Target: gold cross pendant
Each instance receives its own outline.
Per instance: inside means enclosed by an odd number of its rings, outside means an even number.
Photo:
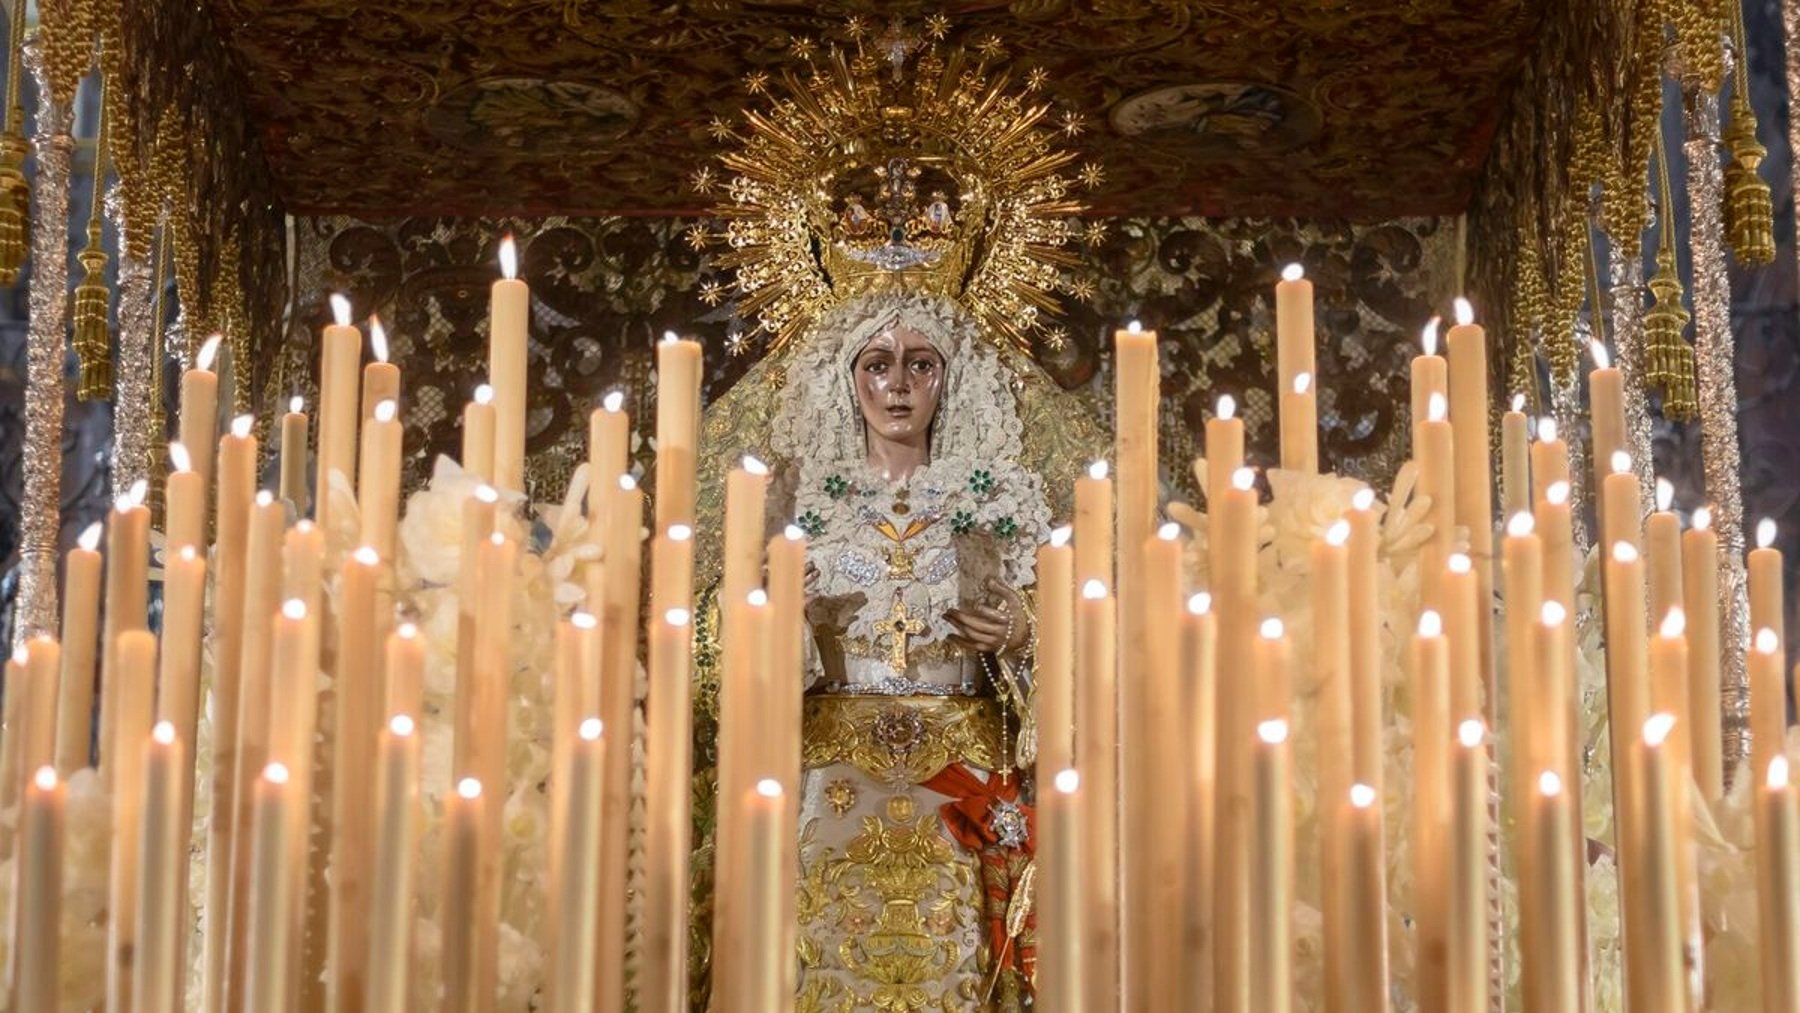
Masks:
[[[878,627],[889,640],[888,661],[896,676],[904,677],[908,668],[908,638],[925,632],[925,622],[910,615],[904,601],[897,596],[888,619]]]

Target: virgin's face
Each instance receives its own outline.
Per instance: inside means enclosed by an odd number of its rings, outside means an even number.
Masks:
[[[944,358],[924,334],[898,323],[872,337],[857,355],[852,367],[857,400],[870,436],[889,442],[922,446],[926,441],[942,394],[944,379]]]

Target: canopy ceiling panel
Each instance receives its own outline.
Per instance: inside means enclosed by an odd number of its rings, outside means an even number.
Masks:
[[[1021,75],[1041,68],[1048,94],[1067,112],[1072,141],[1107,174],[1092,203],[1105,213],[1387,217],[1463,210],[1533,31],[1551,0],[1203,0],[1137,3],[1057,0],[939,3],[521,0],[503,3],[460,0],[206,0],[243,81],[251,119],[264,140],[280,197],[292,212],[362,215],[684,213],[706,206],[685,180],[720,147],[708,125],[746,105],[746,79],[796,65],[795,40],[844,43],[848,17],[862,15],[870,41],[884,36],[895,13],[915,32],[931,14],[948,15],[952,42],[991,47]]]

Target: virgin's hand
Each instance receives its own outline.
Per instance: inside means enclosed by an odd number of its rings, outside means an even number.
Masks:
[[[944,617],[957,629],[956,641],[965,648],[985,653],[998,653],[1023,647],[1029,634],[1024,619],[1023,603],[1016,591],[990,579],[986,588],[1001,600],[999,605],[974,605],[947,610]]]

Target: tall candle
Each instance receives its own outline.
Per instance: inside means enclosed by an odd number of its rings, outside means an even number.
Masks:
[[[1288,725],[1284,719],[1274,718],[1258,722],[1252,764],[1253,798],[1252,860],[1250,883],[1250,990],[1258,1009],[1281,1013],[1292,1008],[1291,948],[1293,834],[1289,774]]]
[[[1516,758],[1516,762],[1535,764],[1539,773],[1548,770],[1572,779],[1578,771],[1576,713],[1579,702],[1573,675],[1573,635],[1567,612],[1559,602],[1549,601],[1540,606],[1533,632],[1533,683],[1519,686],[1518,693],[1533,697],[1519,710],[1515,711],[1513,720],[1528,722],[1524,744],[1527,755]]]
[[[385,329],[376,315],[371,314],[369,322],[370,349],[372,360],[363,366],[359,418],[365,426],[375,415],[375,409],[384,401],[398,401],[401,389],[400,369],[390,359],[389,343]]]
[[[496,409],[493,403],[495,389],[489,384],[477,385],[470,401],[466,403],[463,411],[460,461],[463,471],[486,485],[495,482],[495,443]]]
[[[1711,528],[1711,510],[1704,506],[1693,511],[1690,528],[1681,535],[1682,606],[1687,617],[1690,654],[1690,731],[1695,778],[1704,798],[1711,802],[1721,798],[1725,787],[1722,745],[1722,692],[1717,537]]]
[[[1610,462],[1610,471],[1601,478],[1598,484],[1601,490],[1600,521],[1603,544],[1610,545],[1627,541],[1642,550],[1641,519],[1641,497],[1629,454],[1622,451],[1615,451]]]
[[[734,998],[729,1007],[746,1012],[780,1009],[792,1001],[784,965],[792,958],[791,931],[779,924],[783,905],[780,895],[793,887],[783,879],[783,850],[794,846],[791,839],[784,839],[783,809],[790,804],[778,781],[768,778],[758,780],[752,790],[742,797],[744,860],[738,867],[744,871],[740,909],[755,914],[745,938],[746,947],[742,962],[747,971],[741,991],[725,993]]]
[[[1534,530],[1543,540],[1543,595],[1546,601],[1556,601],[1566,609],[1575,608],[1574,589],[1577,576],[1570,500],[1571,488],[1569,483],[1565,480],[1550,484],[1533,508]]]
[[[206,925],[228,925],[231,866],[236,827],[232,812],[237,752],[243,647],[247,624],[265,622],[266,616],[247,616],[245,608],[249,558],[248,544],[257,476],[258,442],[253,434],[254,416],[236,416],[219,442],[217,478],[217,512],[211,641],[214,655],[209,710],[213,717],[208,811],[216,815],[207,821],[206,842],[207,852],[204,915]],[[228,931],[204,934],[204,973],[201,1002],[205,1009],[222,1009],[228,973]]]
[[[1348,572],[1349,676],[1353,749],[1351,767],[1352,780],[1368,786],[1379,796],[1383,780],[1382,637],[1378,566],[1378,553],[1381,537],[1379,516],[1374,508],[1376,497],[1371,489],[1361,489],[1354,494],[1349,515]]]
[[[1502,415],[1501,457],[1502,515],[1509,517],[1519,512],[1529,510],[1532,499],[1530,484],[1529,420],[1522,410],[1525,398],[1521,393],[1512,397],[1511,409]]]
[[[1542,543],[1535,531],[1535,523],[1530,513],[1517,513],[1510,518],[1502,548],[1505,641],[1507,649],[1509,690],[1506,701],[1506,726],[1514,731],[1509,757],[1507,788],[1513,798],[1524,798],[1530,780],[1542,766],[1543,721],[1559,714],[1560,701],[1545,695],[1543,675],[1537,661],[1537,622],[1542,610]],[[1467,707],[1454,713],[1471,714]]]
[[[528,285],[518,278],[518,256],[515,242],[509,234],[498,246],[502,275],[491,287],[488,375],[495,392],[494,482],[501,490],[524,492],[523,478],[526,441],[528,352],[530,297]]]
[[[1077,1013],[1084,1009],[1084,973],[1088,965],[1082,937],[1089,921],[1081,908],[1085,878],[1093,871],[1082,859],[1083,832],[1080,805],[1080,777],[1074,768],[1062,768],[1051,778],[1051,790],[1040,796],[1038,812],[1039,838],[1036,851],[1041,870],[1038,881],[1039,958],[1038,963],[1038,1002],[1042,1013]]]
[[[1632,729],[1642,728],[1649,715],[1643,563],[1640,554],[1632,542],[1622,541],[1612,544],[1603,560],[1608,704],[1610,726],[1621,731],[1611,736],[1612,790],[1617,838],[1621,843],[1635,840],[1640,832],[1638,797],[1641,793],[1633,757]],[[1621,882],[1633,882],[1629,877],[1638,875],[1639,855],[1630,847],[1621,847],[1618,857]],[[1621,894],[1621,905],[1627,921],[1635,917],[1633,909],[1638,901],[1630,894]]]
[[[513,625],[512,590],[518,551],[517,544],[498,531],[477,546],[476,569],[479,581],[469,749],[465,771],[486,786],[506,784],[505,756],[508,745],[510,683],[513,669]],[[478,996],[491,997],[497,986],[500,906],[502,895],[501,843],[503,798],[496,796],[483,806],[475,911],[474,983]]]
[[[59,984],[63,966],[60,961],[66,806],[66,788],[52,765],[38,767],[24,789],[20,815],[20,841],[16,907],[19,913],[12,939],[16,949],[16,1009],[23,1011],[51,1011],[59,1008]]]
[[[213,368],[222,337],[216,334],[208,338],[196,356],[192,368],[184,371],[181,378],[177,439],[187,447],[192,457],[193,470],[198,474],[204,503],[204,490],[210,488],[213,462],[213,446],[217,437],[218,377]],[[205,512],[204,504],[201,509],[203,523]]]
[[[1088,581],[1097,580],[1109,588],[1113,588],[1113,482],[1108,476],[1108,464],[1102,460],[1089,464],[1086,475],[1076,479],[1074,497],[1075,515],[1074,526],[1074,581],[1084,587]]]
[[[1214,416],[1205,423],[1205,444],[1206,466],[1204,477],[1209,513],[1209,545],[1217,545],[1216,504],[1231,485],[1234,474],[1244,466],[1244,452],[1245,433],[1243,420],[1236,417],[1236,400],[1228,393],[1218,399]],[[1212,564],[1217,564],[1216,554]]]
[[[122,632],[118,646],[118,684],[114,689],[116,751],[113,774],[120,789],[111,792],[111,834],[108,901],[106,977],[107,1009],[130,1009],[138,952],[136,942],[139,881],[139,854],[145,745],[151,736],[157,647],[155,636],[144,629]]]
[[[1073,601],[1073,551],[1069,544],[1072,529],[1065,525],[1052,530],[1049,542],[1037,549],[1038,618],[1036,652],[1038,759],[1041,769],[1059,771],[1070,768],[1074,762]]]
[[[1186,773],[1185,794],[1190,800],[1185,838],[1194,852],[1185,882],[1183,959],[1187,964],[1187,979],[1180,997],[1188,1006],[1205,1007],[1212,1000],[1214,889],[1216,857],[1215,808],[1217,777],[1218,698],[1216,665],[1217,627],[1210,594],[1201,591],[1190,596],[1182,620],[1182,662],[1187,694],[1183,705],[1188,746],[1180,769]]]
[[[1313,673],[1317,696],[1318,799],[1345,798],[1354,772],[1352,697],[1350,681],[1348,541],[1350,536],[1350,521],[1341,519],[1333,523],[1322,538],[1313,540],[1310,550],[1313,621]],[[1347,918],[1339,905],[1344,897],[1341,884],[1343,852],[1336,839],[1340,822],[1327,814],[1320,822],[1320,895],[1323,902],[1325,981],[1340,981]]]
[[[1088,1009],[1105,1009],[1117,1004],[1120,953],[1118,936],[1119,896],[1116,875],[1119,850],[1118,831],[1115,620],[1114,602],[1099,578],[1086,581],[1076,608],[1075,640],[1077,656],[1075,754],[1083,772],[1084,839],[1081,846],[1093,875],[1085,877],[1083,906],[1088,915],[1084,948],[1089,956],[1085,983]]]
[[[479,564],[481,547],[494,533],[499,493],[490,485],[477,486],[463,502],[461,540],[457,570],[458,620],[456,639],[456,673],[454,706],[454,768],[459,776],[468,773],[467,754],[475,734],[473,729],[477,627],[484,590]]]
[[[414,623],[401,623],[387,636],[384,671],[388,680],[384,713],[409,715],[422,713],[425,660],[425,644]]]
[[[1318,471],[1318,439],[1313,288],[1300,264],[1286,266],[1274,291],[1277,345],[1277,388],[1280,393],[1278,412],[1282,468],[1312,473]]]
[[[183,805],[187,741],[178,737],[176,726],[165,719],[157,723],[147,740],[136,746],[143,752],[137,898],[132,1009],[140,1011],[173,1011],[186,1008],[183,999],[184,972],[180,962],[186,898],[182,890],[182,869],[188,861]]]
[[[418,815],[420,745],[413,717],[404,713],[393,715],[382,734],[378,750],[374,814],[378,814],[370,910],[368,976],[362,1007],[370,1013],[399,1013],[406,1009],[412,963],[411,936],[414,918],[412,895]]]
[[[26,786],[41,767],[53,764],[55,754],[57,683],[61,662],[61,647],[55,639],[40,634],[25,641],[24,671],[20,680],[8,682],[8,687],[16,687],[21,698],[16,725],[11,731],[17,731],[22,741],[14,773],[18,780],[12,798],[22,798]]]
[[[143,503],[148,483],[140,479],[115,504],[109,515],[106,542],[105,610],[102,622],[100,764],[103,785],[112,788],[116,752],[114,732],[117,703],[115,696],[119,682],[118,639],[123,632],[147,629],[147,569],[150,511]]]
[[[332,530],[329,518],[331,475],[339,472],[346,483],[354,482],[357,447],[358,393],[358,367],[362,345],[361,333],[351,325],[351,305],[347,297],[334,293],[330,298],[334,322],[323,329],[320,341],[320,398],[314,486],[314,521],[323,532]]]
[[[699,396],[701,380],[701,347],[698,342],[680,338],[668,331],[657,347],[657,388],[655,481],[655,518],[658,531],[677,523],[692,525],[695,519],[695,473],[699,419]]]
[[[23,784],[29,769],[21,764],[21,755],[27,735],[24,730],[25,721],[22,700],[27,694],[23,691],[9,691],[4,694],[3,732],[0,736],[0,812],[15,810],[18,803]],[[28,682],[25,667],[27,653],[24,645],[19,645],[3,665],[5,686],[22,687]],[[0,822],[0,855],[9,856],[14,854],[14,827]],[[9,969],[0,973],[11,973]]]
[[[483,824],[487,822],[482,811],[487,803],[480,780],[466,776],[458,780],[454,791],[444,797],[444,900],[438,923],[442,927],[443,1009],[460,1013],[472,1013],[492,1007],[492,995],[478,990],[476,965],[477,927],[474,923]]]
[[[1188,732],[1182,709],[1180,626],[1183,552],[1179,525],[1170,521],[1140,546],[1137,564],[1142,666],[1124,668],[1137,677],[1121,681],[1122,841],[1137,842],[1123,866],[1126,937],[1124,941],[1125,1006],[1139,1005],[1138,996],[1166,997],[1179,994],[1183,969],[1180,934],[1170,929],[1179,923],[1190,855],[1185,841],[1187,793],[1168,791],[1169,772],[1180,770],[1185,760],[1181,746]]]
[[[1786,703],[1785,668],[1779,638],[1772,629],[1764,627],[1756,631],[1747,659],[1751,742],[1751,770],[1766,770],[1769,762],[1783,753],[1786,734]]]
[[[98,611],[102,556],[96,551],[102,528],[97,521],[81,533],[76,546],[65,555],[63,606],[61,633],[61,670],[58,683],[55,765],[60,775],[66,778],[89,763],[96,670]]]
[[[591,1010],[595,978],[593,956],[596,932],[599,869],[596,862],[586,860],[564,863],[559,884],[558,921],[552,958],[551,1009],[565,1013]],[[604,756],[601,721],[592,717],[582,720],[565,765],[552,774],[568,781],[567,812],[552,832],[559,835],[562,855],[591,856],[599,845],[600,802]]]
[[[305,516],[309,503],[307,484],[308,444],[308,417],[304,410],[305,400],[297,395],[290,399],[288,412],[282,415],[280,430],[281,435],[278,494],[281,499],[293,503],[297,515]]]
[[[1624,392],[1622,370],[1612,365],[1608,351],[1602,343],[1595,341],[1589,344],[1595,367],[1589,374],[1589,411],[1591,423],[1593,460],[1598,471],[1617,453],[1628,451],[1625,435]],[[1606,534],[1608,542],[1617,540],[1617,534]]]
[[[206,562],[190,547],[186,547],[165,566],[164,618],[161,642],[162,647],[157,699],[157,719],[174,723],[178,737],[184,743],[193,742],[198,717],[201,635],[204,610]]]
[[[1155,517],[1158,481],[1158,410],[1161,403],[1157,334],[1133,321],[1128,328],[1114,332],[1115,356],[1115,454],[1118,473],[1116,537],[1127,552],[1135,554],[1152,534]],[[1129,610],[1136,608],[1135,575],[1122,569],[1116,585],[1122,606]]]
[[[1493,594],[1493,470],[1490,455],[1487,337],[1483,328],[1473,322],[1473,311],[1467,299],[1455,299],[1456,324],[1446,334],[1450,371],[1450,414],[1454,451],[1454,523],[1467,531],[1468,553],[1474,565],[1475,596],[1477,601],[1475,639],[1476,682],[1491,701],[1494,688],[1492,608],[1487,606]],[[1468,714],[1472,710],[1457,710],[1456,714]]]
[[[1756,548],[1748,553],[1746,563],[1749,590],[1750,620],[1753,629],[1772,629],[1785,650],[1785,622],[1782,553],[1773,547],[1776,539],[1777,529],[1773,520],[1765,518],[1758,522],[1756,530]]]
[[[1768,1013],[1793,1010],[1800,1002],[1800,812],[1787,758],[1779,755],[1770,760],[1756,798],[1757,815],[1755,848],[1758,904],[1758,937],[1764,1010]]]
[[[1251,1008],[1248,943],[1251,794],[1251,738],[1258,707],[1254,684],[1230,674],[1253,671],[1256,613],[1256,496],[1253,471],[1240,467],[1224,489],[1212,492],[1212,591],[1220,632],[1217,660],[1218,728],[1216,743],[1218,785],[1214,829],[1217,851],[1213,924],[1215,1009],[1237,1013]],[[1095,769],[1083,759],[1084,769]]]
[[[1413,424],[1414,456],[1419,468],[1418,493],[1429,501],[1424,518],[1431,530],[1429,538],[1421,548],[1419,562],[1421,608],[1442,608],[1442,576],[1455,540],[1453,430],[1447,419],[1447,405],[1441,395],[1430,399],[1424,419]]]
[[[589,492],[586,505],[590,537],[596,545],[603,544],[605,530],[609,523],[609,506],[612,498],[605,494],[611,477],[626,473],[629,465],[630,416],[622,410],[624,399],[622,391],[615,390],[606,394],[601,406],[589,414],[588,470]]]
[[[278,762],[267,764],[256,784],[252,812],[253,838],[253,865],[245,1008],[271,1010],[289,1008],[290,987],[288,977],[291,926],[295,918],[293,880],[288,867],[294,860],[291,844],[295,808],[288,767]]]
[[[1553,417],[1545,416],[1538,419],[1536,430],[1537,439],[1531,446],[1530,474],[1533,502],[1542,500],[1551,486],[1559,482],[1567,484],[1571,481],[1568,446],[1560,437],[1556,421]]]
[[[633,719],[640,607],[643,495],[629,475],[621,475],[612,493],[602,592],[602,661],[600,718],[608,727],[629,728]],[[631,795],[630,735],[607,736],[604,786],[602,800],[600,863],[602,874],[596,954],[596,1009],[617,1008],[622,1004],[625,934],[627,833]]]
[[[1418,927],[1417,966],[1417,995],[1421,1008],[1448,1008],[1448,948],[1447,903],[1452,884],[1448,882],[1447,838],[1450,824],[1450,727],[1449,648],[1438,612],[1423,611],[1411,647],[1413,753],[1415,776],[1413,805],[1414,923]]]
[[[1438,352],[1439,338],[1438,331],[1440,320],[1435,316],[1426,323],[1421,333],[1421,354],[1413,357],[1410,363],[1411,417],[1415,426],[1421,420],[1428,418],[1431,412],[1430,405],[1434,395],[1447,400],[1449,392],[1448,377],[1448,363]],[[1418,457],[1416,446],[1414,456]]]
[[[402,456],[403,425],[396,416],[397,404],[393,399],[378,402],[363,429],[358,482],[361,544],[373,547],[382,559],[395,559],[395,536],[398,518]]]
[[[649,692],[645,797],[648,809],[644,854],[647,866],[643,945],[645,973],[640,982],[642,1009],[649,1013],[679,1013],[686,1008],[688,989],[687,966],[691,779],[690,725],[691,631],[689,611],[670,608],[655,621],[649,636],[650,688]]]
[[[549,884],[545,902],[548,910],[546,933],[553,944],[560,919],[559,905],[572,895],[565,880],[572,874],[566,865],[563,835],[569,816],[571,777],[570,770],[577,732],[585,716],[597,713],[599,692],[598,621],[592,614],[578,611],[556,625],[552,670],[552,698],[550,773],[550,833],[547,841]]]
[[[1340,997],[1345,1010],[1379,1010],[1387,1008],[1389,992],[1388,977],[1387,912],[1384,835],[1379,796],[1371,785],[1359,783],[1351,785],[1347,803],[1336,810],[1342,825],[1336,837],[1344,851],[1341,908],[1347,923],[1343,936],[1343,953],[1336,963],[1341,977],[1329,986]]]
[[[1581,1001],[1577,881],[1574,872],[1576,861],[1571,836],[1575,810],[1557,772],[1546,770],[1540,773],[1530,800],[1528,860],[1521,884],[1522,984],[1526,1008],[1545,1013],[1578,1013]]]
[[[206,544],[206,493],[204,479],[194,467],[191,451],[181,442],[173,442],[167,447],[171,470],[165,480],[165,555],[172,555],[183,548],[205,549]]]
[[[1485,687],[1482,682],[1480,613],[1484,599],[1480,596],[1479,579],[1472,558],[1461,552],[1450,554],[1441,582],[1441,603],[1450,645],[1450,705],[1453,716],[1485,713]]]
[[[289,923],[283,937],[302,940],[307,905],[303,901],[312,867],[307,858],[312,827],[314,742],[318,726],[318,680],[320,651],[319,608],[300,596],[287,599],[275,619],[272,641],[268,754],[271,764],[284,768],[289,785],[281,792],[292,810],[284,822],[288,839],[283,848],[289,902],[283,907]],[[282,973],[286,989],[300,988],[301,945],[282,948],[287,966]],[[253,955],[257,952],[255,902],[253,893],[249,947]],[[252,874],[260,877],[263,859],[256,854],[253,841]],[[247,980],[246,989],[254,995],[254,988]]]
[[[1459,722],[1451,772],[1451,832],[1449,836],[1448,903],[1449,948],[1447,981],[1449,993],[1448,1010],[1476,1013],[1487,1009],[1488,957],[1487,753],[1485,725],[1477,718]]]
[[[1649,579],[1649,615],[1654,618],[1666,615],[1671,609],[1683,606],[1683,586],[1680,520],[1672,510],[1674,487],[1667,479],[1659,477],[1655,482],[1656,510],[1645,519],[1644,545]]]
[[[330,862],[327,939],[328,955],[327,999],[333,1009],[357,1003],[367,987],[371,882],[375,826],[374,783],[365,773],[375,769],[377,742],[383,722],[383,689],[379,673],[377,590],[385,567],[376,551],[365,544],[346,558],[340,573],[338,599],[338,649],[336,661],[332,768]]]
[[[1655,714],[1641,724],[1643,738],[1632,744],[1631,762],[1638,764],[1637,818],[1631,848],[1636,857],[1630,864],[1636,903],[1627,908],[1625,951],[1630,1009],[1671,1013],[1689,1009],[1677,877],[1678,821],[1684,818],[1677,809],[1674,777],[1665,743],[1675,724],[1673,715]]]
[[[243,607],[244,627],[239,668],[237,711],[234,726],[231,790],[233,799],[228,810],[218,810],[232,822],[228,932],[224,931],[227,961],[225,992],[227,1000],[244,995],[252,841],[251,812],[254,801],[254,785],[268,759],[273,619],[280,602],[286,507],[265,489],[254,499],[246,542],[247,559]]]
[[[1678,607],[1668,613],[1650,643],[1650,706],[1656,713],[1669,716],[1677,728],[1664,747],[1671,781],[1672,804],[1676,805],[1676,851],[1674,857],[1677,898],[1684,950],[1695,954],[1704,950],[1702,916],[1692,837],[1683,814],[1687,811],[1691,769],[1690,738],[1682,728],[1688,719],[1688,657],[1684,615]],[[1697,1007],[1701,998],[1700,968],[1696,966],[1688,980]]]
[[[759,754],[755,742],[761,727],[759,701],[765,681],[763,669],[770,619],[766,592],[759,588],[748,593],[735,611],[726,611],[724,621],[735,629],[726,629],[723,640],[732,645],[722,654],[719,696],[718,776],[720,799],[743,798],[757,779],[754,765]],[[713,942],[715,975],[725,996],[739,994],[756,972],[742,963],[748,936],[763,914],[738,906],[745,901],[741,891],[726,887],[720,890],[715,900]],[[715,841],[716,865],[727,879],[745,872],[749,812],[745,808],[726,806],[719,812]],[[623,878],[623,862],[619,862],[619,875]]]

